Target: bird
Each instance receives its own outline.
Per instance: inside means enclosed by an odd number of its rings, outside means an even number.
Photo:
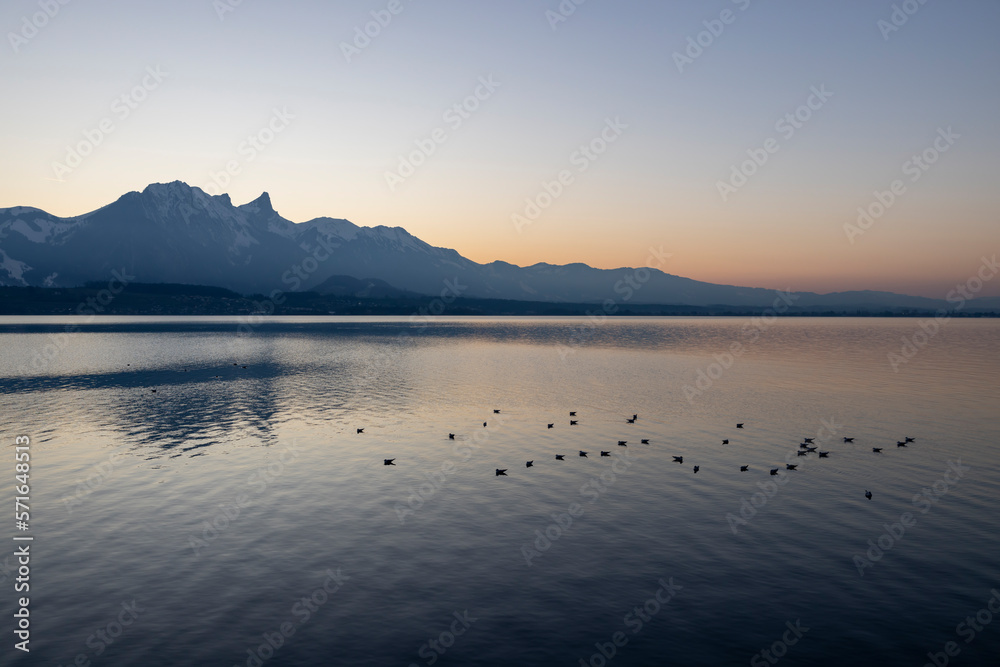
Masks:
[[[558,454],[554,456],[556,460],[564,460],[564,455],[560,455]]]
[[[798,456],[806,456],[806,455],[811,452],[805,450],[801,450],[797,452],[796,452]]]
[[[633,414],[633,420],[636,420],[638,416],[637,414]]]
[[[905,447],[907,446],[905,442],[897,442],[897,447]]]
[[[673,459],[674,461],[679,463],[683,463],[683,456],[673,456]]]
[[[384,465],[388,466],[391,465],[395,465],[394,463],[395,459],[391,459],[384,459]]]
[[[158,391],[155,389],[151,389],[152,394],[153,393],[155,393]]]
[[[804,450],[804,451],[809,452],[814,452],[818,449],[815,447],[806,447]]]
[[[626,419],[627,423],[634,424],[636,420],[637,419]]]
[[[866,498],[870,500],[872,499],[872,495],[874,495],[869,491],[871,490],[866,490],[865,493]]]
[[[723,441],[722,439],[722,444],[725,445],[729,444],[729,439],[724,439]]]
[[[357,433],[360,434],[364,432],[364,428],[357,428]]]
[[[649,439],[641,439],[641,444],[649,444]]]
[[[495,476],[506,476],[506,473],[507,469],[496,469],[495,472]]]
[[[533,466],[533,461],[527,461],[525,466],[529,468]]]
[[[236,366],[239,364],[235,362],[234,361],[233,365]]]
[[[809,444],[804,442],[802,443],[800,443],[799,446],[802,449],[807,449],[809,448]]]
[[[449,433],[448,435],[449,439],[455,440],[455,434],[453,433]]]
[[[498,409],[494,409],[493,412],[495,414],[499,414],[500,412],[500,410]]]
[[[854,439],[853,437],[849,438],[848,437],[844,437],[843,440],[844,443],[853,443]]]
[[[744,423],[737,423],[736,426],[736,428],[741,429],[744,427]]]
[[[484,420],[483,425],[484,428],[487,427],[487,422],[485,421]]]
[[[911,437],[905,437],[904,440],[904,442],[909,443],[914,442],[915,438]]]
[[[770,475],[775,476],[778,474],[779,470],[779,468],[775,468],[770,470]]]
[[[577,415],[576,411],[570,411],[569,414],[569,416],[577,416]]]
[[[699,471],[700,467],[696,465],[693,469],[693,472],[696,473]]]
[[[748,471],[749,467],[748,465],[743,465],[741,466],[740,467],[740,471],[743,472]]]
[[[579,456],[582,457],[587,457],[587,452],[585,451],[579,451]]]
[[[548,429],[550,429],[554,428],[554,424],[552,423],[548,423],[547,426]]]
[[[808,443],[812,443],[814,442],[814,438],[803,438],[804,442]]]
[[[571,420],[570,423],[570,425],[577,425],[578,423],[578,421],[576,420]]]
[[[242,366],[243,369],[245,369],[248,367],[246,366]]]
[[[608,457],[610,456],[610,452],[608,451],[601,451],[600,454],[601,457]]]
[[[829,456],[829,452],[825,452],[821,451],[819,452],[818,453],[820,458],[828,458]]]
[[[627,441],[618,441],[618,446],[627,446]]]
[[[881,453],[883,449],[884,448],[878,447],[873,447],[872,450],[875,453]]]
[[[789,470],[796,470],[797,466],[797,464],[786,464],[786,469]]]

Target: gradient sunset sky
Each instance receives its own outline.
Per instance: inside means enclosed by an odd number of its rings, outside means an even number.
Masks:
[[[874,288],[941,298],[1000,249],[1000,188],[997,183],[1000,130],[1000,5],[992,0],[829,1],[721,0],[694,2],[365,0],[278,2],[259,0],[108,1],[8,0],[1,8],[3,103],[0,207],[27,205],[65,216],[88,212],[153,182],[184,181],[245,203],[267,190],[278,213],[297,222],[320,216],[344,217],[359,225],[401,226],[430,244],[454,248],[470,259],[521,264],[583,262],[601,268],[642,265],[653,246],[672,253],[666,272],[711,282],[823,292]],[[898,179],[896,199],[862,234],[847,234],[861,207],[880,211],[876,192],[890,191]],[[391,179],[421,144],[412,175]],[[745,185],[731,176],[753,154],[764,164],[748,164]],[[71,168],[68,152],[82,143],[90,152]],[[979,295],[1000,295],[1000,281],[993,281]],[[543,204],[534,218],[527,200]],[[740,186],[720,193],[720,182]],[[911,162],[925,153],[931,164]]]

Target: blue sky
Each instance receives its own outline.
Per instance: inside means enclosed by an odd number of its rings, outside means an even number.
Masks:
[[[176,180],[228,193],[239,204],[267,189],[278,212],[297,222],[325,214],[360,224],[401,226],[434,245],[453,247],[476,261],[504,260],[520,264],[582,262],[605,268],[641,264],[652,245],[673,252],[668,272],[708,281],[824,292],[871,288],[942,297],[999,248],[995,157],[1000,154],[1000,3],[985,1],[705,2],[462,2],[406,0],[277,3],[253,0],[100,3],[8,0],[0,11],[5,44],[0,49],[4,88],[0,206],[32,205],[63,216],[86,212],[151,183]],[[858,207],[876,212],[896,180],[901,192],[865,230],[858,227]],[[916,171],[907,162],[926,151],[936,162]],[[807,120],[775,125],[795,112]],[[679,69],[676,53],[695,55]],[[1000,295],[1000,280],[982,293]],[[373,38],[354,40],[367,27]]]

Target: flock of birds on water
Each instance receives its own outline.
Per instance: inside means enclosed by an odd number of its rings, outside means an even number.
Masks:
[[[819,458],[829,458],[830,452],[826,451],[820,451],[814,443],[815,438],[803,438],[803,442],[799,444],[798,456],[806,456],[811,453],[817,453]],[[897,448],[904,447],[916,441],[914,437],[904,436],[904,439],[896,443]],[[495,477],[506,476],[509,469],[495,468]],[[798,464],[785,463],[785,469],[791,471],[797,470]],[[631,418],[626,418],[626,423],[633,424],[638,420],[638,414],[633,414]],[[384,466],[395,466],[395,458],[384,459]],[[780,467],[770,468],[770,476],[779,475]],[[588,458],[589,451],[578,450],[578,457]],[[684,456],[672,456],[674,462],[683,464]],[[627,448],[628,440],[618,440],[616,445]],[[854,443],[855,437],[843,437],[843,443]],[[865,496],[869,501],[873,498],[872,491],[865,489]],[[600,451],[600,457],[611,457],[611,451]],[[565,461],[565,454],[555,454],[555,459],[559,461]],[[746,472],[750,470],[750,465],[740,465],[740,472]],[[884,447],[872,447],[873,453],[881,454]],[[533,459],[525,462],[525,468],[531,468],[534,464]],[[646,445],[651,444],[648,438],[641,438],[640,443]],[[700,465],[693,465],[693,473],[699,473]],[[577,411],[569,411],[569,417],[577,417]],[[745,423],[736,423],[736,429],[743,429]],[[448,433],[449,439],[455,440],[456,433]],[[570,426],[577,425],[579,420],[571,419]],[[356,428],[357,434],[364,434],[364,428]],[[548,422],[547,428],[552,430],[556,424]],[[722,445],[730,444],[730,439],[722,439]],[[500,414],[500,409],[493,409],[494,414]],[[482,426],[487,428],[488,422],[484,421]]]

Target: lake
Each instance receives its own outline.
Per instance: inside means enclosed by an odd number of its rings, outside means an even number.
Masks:
[[[1000,354],[1000,321],[994,319],[740,318],[301,318],[0,317],[0,427],[10,472],[0,496],[8,509],[15,504],[15,451],[30,452],[30,528],[15,530],[0,560],[7,642],[0,656],[3,665],[668,665],[997,665],[1000,654]],[[15,650],[12,616],[22,595],[30,595],[30,654]],[[15,593],[16,549],[30,544],[30,593]],[[818,448],[800,457],[805,437]]]

